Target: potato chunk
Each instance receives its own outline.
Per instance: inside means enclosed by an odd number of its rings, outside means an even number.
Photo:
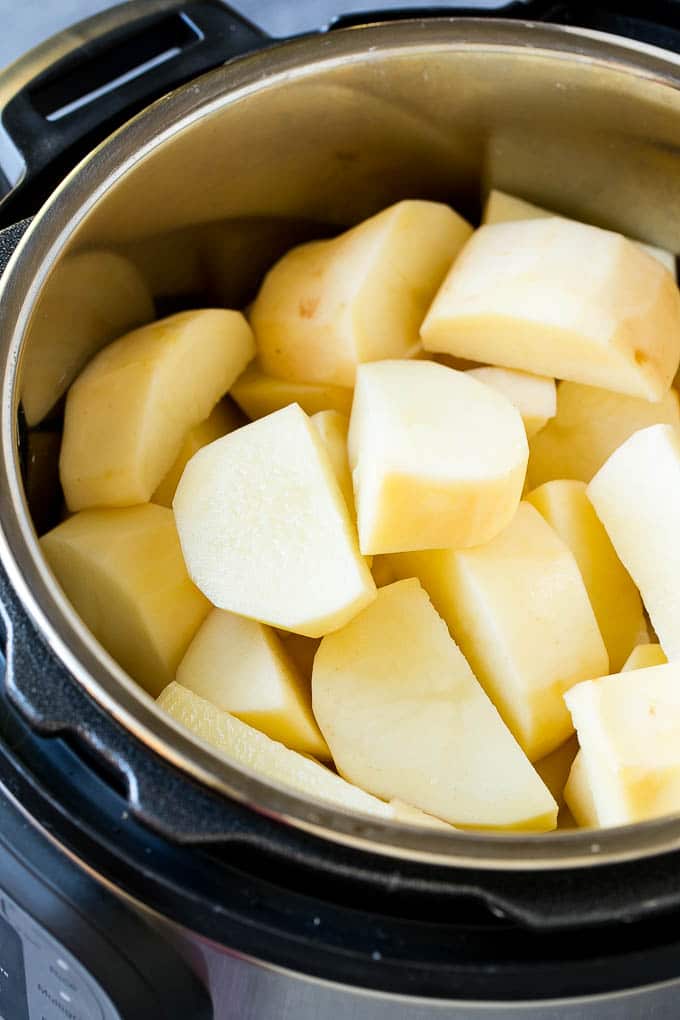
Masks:
[[[215,407],[207,419],[190,430],[185,437],[178,455],[173,464],[152,495],[152,501],[170,508],[177,485],[187,463],[196,452],[204,446],[243,425],[244,421],[239,410],[227,401],[221,401]]]
[[[556,388],[554,379],[518,371],[491,366],[484,366],[468,370],[470,375],[502,393],[519,411],[526,430],[529,439],[545,426],[548,420],[556,415]]]
[[[298,403],[304,411],[310,415],[327,410],[335,410],[349,416],[352,400],[352,390],[348,387],[335,386],[324,383],[310,383],[289,381],[266,375],[255,362],[241,374],[231,388],[231,396],[249,418],[256,419],[267,415],[292,403]]]
[[[171,511],[154,503],[130,508],[83,511],[71,517],[43,536],[40,543],[46,559],[69,600],[99,642],[138,683],[154,696],[174,678],[177,667],[189,643],[210,609],[209,603],[190,581],[184,563]]]
[[[587,493],[619,557],[637,585],[664,653],[671,661],[680,657],[680,532],[678,528],[680,517],[680,429],[665,425],[656,425],[637,432],[612,454],[588,486]]]
[[[633,648],[643,622],[643,609],[639,593],[617,555],[587,496],[585,483],[572,480],[557,480],[544,484],[525,497],[542,515],[573,553],[582,576],[609,656],[610,671],[619,671]]]
[[[428,306],[455,256],[472,232],[470,225],[445,204],[410,199],[393,205],[334,239],[307,244],[289,251],[269,272],[252,307],[250,318],[257,340],[261,366],[266,373],[285,379],[352,387],[358,363],[413,355],[419,348],[418,330]]]
[[[181,685],[294,750],[328,759],[330,754],[312,713],[310,688],[272,629],[255,621],[218,609],[213,609],[201,626],[188,648],[178,668],[176,678]]]
[[[654,403],[638,398],[611,392],[600,388],[564,381],[557,386],[557,415],[530,441],[530,454],[527,477],[531,488],[554,479],[577,479],[588,483],[606,460],[627,438],[640,429],[656,424],[680,425],[680,405],[677,392],[672,389],[658,402]]]
[[[577,730],[581,751],[576,761],[576,791],[570,781],[568,800],[576,819],[604,826],[626,824],[680,811],[680,663],[662,665],[620,673],[576,685],[564,695]]]
[[[382,553],[442,547],[465,547],[479,544],[493,537],[510,521],[518,505],[525,474],[528,446],[520,415],[507,399],[469,375],[431,362],[403,360],[376,363],[359,367],[349,435],[349,453],[357,508],[360,545],[363,554]]]
[[[311,416],[310,421],[317,431],[324,444],[338,484],[352,516],[355,517],[354,497],[347,445],[347,438],[349,426],[349,421],[348,417],[335,410],[325,410]]]
[[[622,668],[622,672],[659,665],[665,664],[668,660],[661,647],[658,643],[648,643],[636,646],[632,651]]]
[[[67,396],[59,474],[69,510],[100,506],[124,506],[148,501],[178,455],[187,432],[205,420],[255,353],[251,329],[240,313],[218,309],[182,312],[129,333],[101,351],[74,382]]]
[[[355,529],[323,444],[310,420],[297,405],[291,405],[205,446],[188,462],[174,497],[174,510],[186,563],[195,583],[217,607],[314,638],[342,626],[374,598],[376,590],[369,570],[359,552]]]
[[[502,223],[481,227],[466,244],[439,291],[421,327],[424,348],[549,376],[576,381],[658,401],[670,387],[680,359],[680,296],[674,277],[657,261],[621,235],[565,219],[553,218]]]
[[[437,550],[390,557],[395,570],[400,577],[418,576],[473,670],[525,752],[533,762],[552,752],[574,731],[562,695],[573,684],[608,672],[608,656],[578,567],[570,550],[529,503],[522,502],[511,524],[488,544],[467,550]]]
[[[323,639],[314,661],[312,685],[314,712],[341,774],[379,797],[403,799],[425,811],[458,825],[505,829],[522,828],[541,830],[555,828],[556,804],[495,710],[416,579],[408,579],[380,589],[374,602],[343,629]]]

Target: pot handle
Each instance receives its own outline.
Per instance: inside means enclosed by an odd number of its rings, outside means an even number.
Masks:
[[[0,80],[0,97],[6,97],[0,112],[3,162],[0,175],[0,225],[7,225],[36,211],[55,185],[87,152],[132,115],[176,87],[231,59],[263,47],[270,38],[219,0],[130,0],[53,37],[9,67]]]
[[[517,19],[525,21],[547,22],[605,32],[629,38],[675,52],[680,53],[680,0],[649,0],[642,6],[638,0],[553,0],[507,0],[490,9],[453,4],[410,8],[406,7],[342,15],[332,21],[330,27],[334,29],[381,21],[407,18],[420,19],[427,17],[460,17]]]

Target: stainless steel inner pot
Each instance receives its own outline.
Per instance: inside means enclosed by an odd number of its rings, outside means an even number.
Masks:
[[[222,760],[179,729],[100,647],[71,609],[42,558],[27,507],[20,467],[19,405],[39,377],[57,380],[83,318],[106,333],[107,322],[96,323],[100,297],[115,281],[97,266],[98,253],[114,251],[132,260],[145,276],[162,308],[211,302],[240,307],[250,298],[264,269],[292,242],[345,227],[402,197],[421,197],[448,201],[468,215],[477,214],[481,194],[494,185],[563,212],[680,252],[680,57],[616,37],[572,29],[503,20],[437,19],[370,26],[294,41],[236,61],[195,81],[156,103],[95,150],[65,181],[35,219],[3,277],[0,298],[2,397],[0,472],[0,555],[24,606],[56,654],[90,695],[143,743],[208,786],[322,837],[405,858],[475,867],[556,868],[645,856],[680,846],[680,817],[599,832],[577,831],[538,836],[432,832],[365,819],[300,796]],[[70,267],[90,264],[90,271],[75,274]]]

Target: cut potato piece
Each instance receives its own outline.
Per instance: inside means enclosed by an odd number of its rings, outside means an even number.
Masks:
[[[481,227],[465,246],[440,289],[421,327],[424,348],[627,393],[650,400],[660,400],[671,384],[680,360],[680,295],[674,277],[654,259],[619,234],[564,219],[551,218],[502,223]]]
[[[154,303],[146,282],[136,267],[126,258],[113,252],[92,250],[69,256],[58,261],[46,286],[32,321],[30,343],[26,344],[21,399],[28,426],[35,425],[46,416],[90,358],[103,347],[126,331],[148,322],[154,315]]]
[[[216,308],[178,313],[128,334],[101,350],[73,384],[67,396],[59,473],[69,511],[98,506],[124,506],[148,501],[178,455],[187,432],[204,421],[255,353],[251,330],[241,313]]]
[[[380,589],[374,602],[343,629],[323,639],[315,658],[312,682],[314,712],[341,775],[383,798],[399,798],[455,825],[503,829],[527,828],[541,831],[555,828],[556,804],[490,702],[416,579],[408,579]]]
[[[622,672],[659,665],[665,664],[668,660],[661,647],[657,642],[639,645],[633,649],[622,668]]]
[[[570,551],[530,503],[522,502],[512,523],[491,542],[473,549],[428,551],[391,557],[392,565],[400,577],[418,576],[477,676],[525,752],[533,762],[552,752],[574,732],[562,695],[573,684],[608,672],[608,657],[578,566]]]
[[[678,528],[680,517],[680,429],[665,425],[656,425],[637,432],[614,452],[590,483],[587,493],[619,556],[638,588],[664,653],[671,661],[680,657],[680,532]]]
[[[573,817],[579,827],[592,828],[599,825],[597,812],[585,759],[580,751],[574,760],[564,792],[565,802]]]
[[[529,439],[544,426],[556,413],[556,387],[553,379],[524,372],[491,366],[484,366],[468,370],[470,375],[501,393],[519,410]]]
[[[589,789],[596,823],[603,826],[627,824],[680,811],[680,663],[668,664],[628,671],[579,684],[566,693],[565,698],[574,720],[581,748],[576,784]],[[568,800],[577,819],[591,813],[580,805],[584,798],[575,796],[572,788]]]
[[[205,620],[190,644],[177,670],[176,679],[181,685],[296,751],[328,759],[330,754],[312,713],[310,689],[272,629],[258,622],[215,608]]]
[[[387,361],[359,366],[350,426],[349,451],[357,509],[360,544],[363,554],[477,545],[494,537],[513,517],[521,495],[527,460],[527,441],[520,415],[507,399],[467,374],[428,361]]]
[[[83,511],[69,518],[40,539],[43,553],[66,595],[98,641],[138,683],[154,696],[171,680],[188,645],[211,607],[191,582],[186,571],[171,511],[154,503],[131,508]]]
[[[564,792],[573,763],[579,750],[578,740],[574,734],[567,741],[548,755],[535,762],[535,769],[547,787],[556,802],[561,808],[564,802]]]
[[[547,218],[557,216],[558,214],[498,190],[493,189],[488,195],[483,214],[482,223],[487,224],[523,220]],[[634,241],[639,247],[654,257],[666,268],[675,275],[676,269],[676,259],[673,253],[657,246],[638,241]]]
[[[186,564],[196,584],[216,606],[310,637],[318,637],[345,624],[375,597],[376,590],[369,569],[359,552],[355,530],[324,446],[309,418],[297,405],[291,405],[205,446],[189,461],[177,489],[173,505]]]
[[[354,497],[347,445],[347,438],[349,426],[349,417],[333,410],[326,410],[311,416],[310,420],[325,445],[327,453],[337,481],[352,517],[355,517]]]
[[[403,804],[394,806],[374,797],[348,782],[316,761],[288,748],[183,687],[178,682],[171,682],[158,697],[158,705],[175,720],[222,755],[231,763],[246,768],[259,777],[341,808],[395,822],[402,820],[412,824],[432,825],[432,819],[411,808],[406,819]]]
[[[348,387],[342,387],[321,383],[308,383],[288,381],[264,374],[255,362],[244,371],[230,389],[231,396],[249,418],[256,419],[263,417],[292,403],[298,403],[305,412],[311,415],[324,410],[336,410],[349,416],[352,402],[352,390]]]
[[[608,391],[603,389],[565,381],[557,386],[557,414],[531,442],[527,477],[531,488],[554,479],[576,479],[588,483],[606,460],[627,438],[640,429],[656,424],[680,425],[680,404],[676,390],[671,390],[657,403]]]
[[[190,430],[185,437],[177,458],[153,494],[151,501],[170,508],[179,481],[187,463],[196,452],[204,446],[238,428],[245,424],[240,411],[227,401],[221,401],[215,407],[207,419]]]
[[[534,490],[525,497],[542,515],[573,553],[582,576],[609,656],[610,671],[619,671],[633,648],[644,619],[643,608],[639,594],[629,575],[621,563],[587,496],[585,483],[573,480],[555,480],[547,483]]]
[[[256,336],[262,370],[279,378],[352,387],[358,363],[410,356],[420,348],[418,330],[429,305],[455,256],[473,231],[469,224],[445,204],[407,199],[380,212],[333,240],[315,242],[293,249],[271,268],[253,305],[250,318]]]

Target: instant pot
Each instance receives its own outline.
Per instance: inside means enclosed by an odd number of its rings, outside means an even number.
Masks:
[[[491,186],[669,249],[680,250],[680,3],[515,3],[484,14],[446,7],[341,18],[324,30],[282,43],[215,0],[139,0],[87,21],[29,53],[0,76],[2,123],[0,350],[0,588],[6,664],[0,694],[0,1017],[4,1020],[442,1020],[472,1017],[637,1018],[680,1017],[680,817],[615,829],[512,836],[438,831],[362,818],[301,796],[219,758],[175,725],[99,646],[71,609],[43,560],[36,539],[63,510],[55,469],[66,375],[134,312],[118,268],[123,261],[153,295],[156,315],[205,303],[241,307],[251,299],[262,272],[293,242],[331,234],[405,196],[447,201],[474,218],[482,195]]]

